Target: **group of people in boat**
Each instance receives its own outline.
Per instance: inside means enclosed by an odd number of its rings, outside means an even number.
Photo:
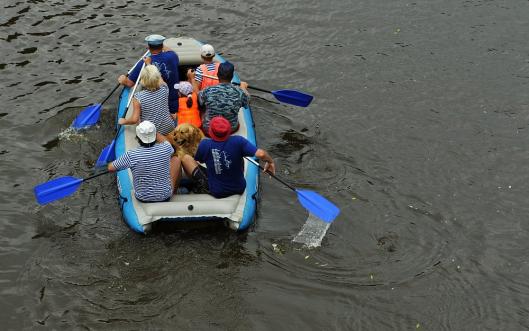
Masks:
[[[133,95],[133,111],[131,117],[118,119],[119,125],[136,125],[136,136],[140,146],[136,149],[128,151],[116,160],[107,165],[110,172],[131,168],[135,197],[142,202],[153,202],[168,201],[177,190],[182,176],[182,169],[192,182],[191,190],[195,193],[210,194],[217,198],[243,193],[246,187],[243,171],[245,156],[256,157],[266,162],[264,168],[265,172],[275,173],[274,159],[264,150],[259,148],[243,137],[231,134],[239,130],[238,113],[241,108],[248,106],[250,97],[247,88],[248,84],[242,81],[239,87],[231,83],[234,73],[234,65],[228,62],[214,62],[215,52],[213,47],[208,44],[202,46],[200,51],[203,62],[199,67],[187,70],[187,80],[181,81],[179,75],[179,59],[177,54],[164,46],[164,37],[160,35],[150,35],[145,38],[150,54],[137,64],[129,74],[118,76],[118,83],[132,88],[138,80],[143,89]],[[195,155],[184,154],[179,157],[167,137],[182,124],[192,125],[201,130],[206,137],[200,141]]]

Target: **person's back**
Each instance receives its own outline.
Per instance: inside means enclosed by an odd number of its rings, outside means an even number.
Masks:
[[[204,63],[199,66],[196,70],[194,74],[194,78],[193,82],[196,92],[205,89],[206,87],[213,86],[219,84],[219,81],[217,76],[220,63],[212,61],[215,55],[214,49],[210,44],[206,44],[201,47],[201,57]]]
[[[168,49],[164,49],[163,43],[165,37],[158,35],[150,35],[144,39],[148,44],[150,53],[150,57],[145,60],[146,64],[152,64],[156,66],[160,72],[164,81],[168,84],[169,90],[168,106],[171,113],[176,113],[178,109],[178,96],[177,92],[174,88],[174,85],[180,81],[178,68],[179,64],[179,59],[177,54],[173,51]],[[122,75],[118,80],[121,83],[130,87],[133,86],[137,79],[141,70],[142,64],[140,61],[134,68],[127,77]]]
[[[172,195],[174,190],[177,186],[180,175],[181,164],[178,158],[172,155],[174,151],[170,143],[166,141],[156,144],[157,133],[154,124],[148,121],[143,121],[136,128],[136,135],[140,146],[136,149],[127,151],[116,160],[108,164],[108,170],[112,172],[130,168],[132,173],[135,196],[139,201],[146,202],[156,202],[169,200]]]
[[[163,79],[167,84],[169,88],[169,109],[172,114],[178,110],[178,96],[177,92],[174,88],[175,84],[179,83],[179,75],[178,70],[179,60],[177,55],[173,50],[169,50],[151,56],[152,64],[157,66],[161,74]]]
[[[208,132],[211,139],[205,139],[201,141],[194,158],[187,154],[182,157],[181,162],[186,174],[192,178],[193,184],[193,193],[207,193],[212,195],[217,198],[222,198],[236,194],[242,194],[246,188],[246,183],[243,172],[244,168],[244,156],[254,156],[267,162],[264,167],[265,171],[269,171],[274,175],[275,169],[274,161],[266,151],[258,148],[246,139],[240,136],[231,136],[230,124],[222,115],[211,119],[211,125]],[[206,163],[207,169],[205,169],[196,162]]]
[[[119,118],[118,124],[125,125],[136,124],[140,122],[147,121],[154,123],[157,132],[163,135],[169,134],[175,127],[174,121],[169,111],[168,102],[168,88],[166,84],[162,79],[159,71],[155,65],[147,65],[141,73],[140,82],[143,89],[135,94],[133,100],[133,111],[132,115],[126,118]]]
[[[162,201],[168,198],[172,195],[171,179],[169,169],[169,161],[173,153],[173,149],[169,142],[165,142],[149,147],[142,147],[126,152],[122,161],[113,163],[117,169],[129,164],[133,177],[133,184],[136,198],[141,201]]]
[[[236,131],[238,127],[238,113],[241,107],[248,107],[248,97],[241,89],[229,83],[222,83],[215,86],[209,87],[199,93],[199,103],[202,104],[206,112],[203,123],[203,126],[206,131],[209,127],[209,123],[211,119],[217,116],[222,116],[227,119],[230,123],[232,131]]]
[[[219,65],[218,76],[220,83],[217,85],[209,87],[199,92],[198,102],[205,110],[205,115],[203,119],[203,127],[206,132],[209,128],[209,123],[211,119],[217,116],[222,116],[230,122],[233,133],[238,129],[238,113],[242,107],[247,107],[249,103],[249,95],[246,90],[247,84],[241,81],[241,87],[234,86],[231,82],[234,74],[234,67],[230,62],[225,62]]]
[[[246,139],[240,136],[231,136],[225,141],[221,142],[210,139],[206,139],[202,140],[195,155],[195,159],[206,164],[207,168],[207,175],[210,194],[218,198],[229,196],[235,194],[242,194],[246,187],[246,183],[243,171],[243,156],[253,156],[258,149]]]
[[[198,106],[197,94],[193,90],[192,84],[186,81],[183,81],[173,87],[179,92],[179,105],[178,109],[177,118],[178,125],[185,123],[189,123],[192,124],[198,128],[200,128],[202,124],[201,115]]]

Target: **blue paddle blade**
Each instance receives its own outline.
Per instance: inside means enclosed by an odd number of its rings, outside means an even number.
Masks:
[[[115,140],[111,140],[113,141],[103,149],[98,158],[96,162],[96,166],[97,168],[105,166],[110,162],[114,161],[115,159]]]
[[[337,217],[340,212],[339,208],[328,200],[322,196],[315,192],[306,190],[296,190],[297,195],[300,203],[305,208],[311,213],[325,222],[330,223]]]
[[[80,129],[95,125],[98,121],[100,116],[100,112],[103,104],[95,104],[85,108],[77,117],[72,124],[72,127],[77,130]]]
[[[275,97],[275,98],[281,102],[290,104],[302,107],[306,107],[310,104],[313,99],[313,96],[294,90],[276,90],[271,92]]]
[[[74,193],[78,188],[83,181],[83,179],[69,176],[64,176],[38,185],[34,187],[34,192],[36,199],[39,204],[43,205],[70,195]]]

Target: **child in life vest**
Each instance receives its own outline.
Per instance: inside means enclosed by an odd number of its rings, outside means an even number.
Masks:
[[[198,105],[197,94],[193,91],[193,87],[191,83],[187,81],[182,81],[179,83],[174,85],[174,87],[179,93],[179,106],[177,114],[177,121],[178,125],[185,123],[189,123],[199,128],[202,126],[201,116]]]

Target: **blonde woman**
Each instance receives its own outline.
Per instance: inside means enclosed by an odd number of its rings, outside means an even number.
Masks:
[[[135,94],[133,100],[133,111],[132,116],[126,119],[124,118],[119,119],[118,124],[125,125],[137,124],[144,121],[150,121],[155,125],[157,133],[164,136],[175,130],[175,125],[174,120],[169,111],[168,103],[169,91],[167,84],[164,82],[158,69],[155,65],[150,64],[145,66],[140,78],[140,83],[143,89]]]

